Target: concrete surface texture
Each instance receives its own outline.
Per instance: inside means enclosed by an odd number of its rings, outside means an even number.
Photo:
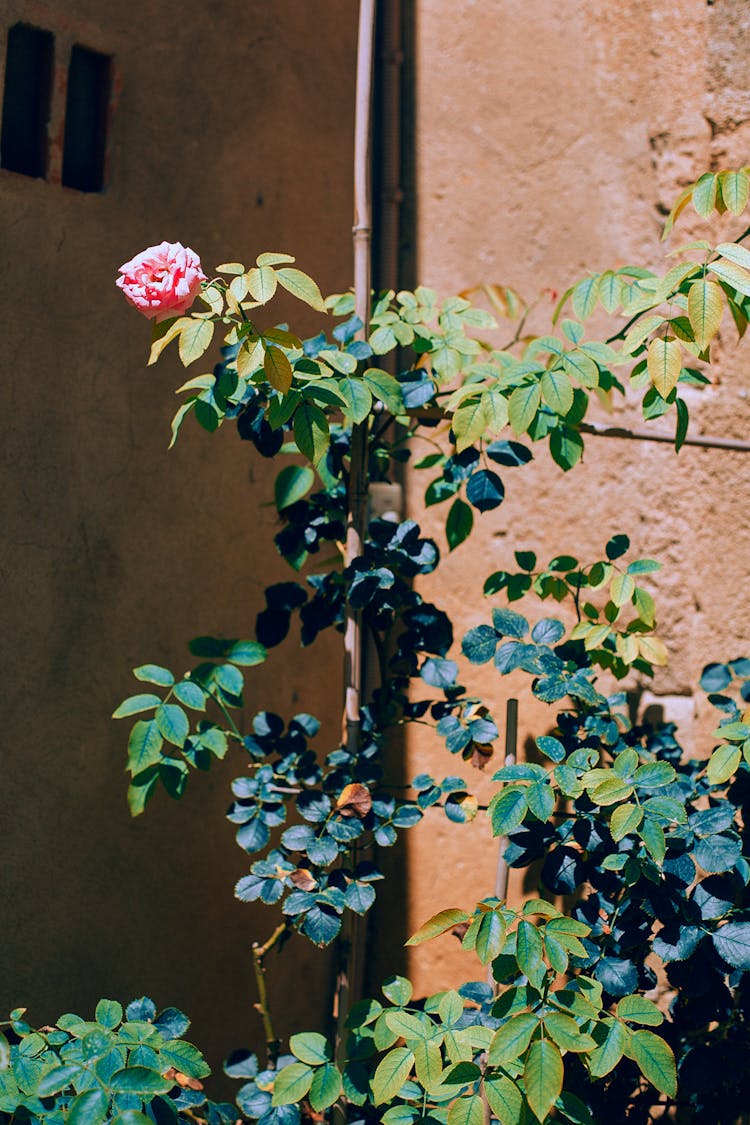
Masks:
[[[747,70],[748,5],[740,0],[626,0],[622,2],[470,0],[460,5],[423,0],[417,4],[419,279],[445,295],[484,281],[510,283],[532,300],[547,286],[560,292],[587,272],[632,262],[666,271],[661,231],[665,215],[681,188],[707,169],[741,166],[749,160],[750,86]],[[671,659],[644,702],[678,718],[689,747],[704,755],[711,747],[712,711],[694,692],[704,663],[738,656],[748,649],[750,455],[686,448],[678,456],[667,446],[590,438],[583,463],[567,477],[551,463],[543,445],[535,446],[535,466],[507,471],[505,504],[479,520],[479,528],[421,588],[454,616],[457,637],[488,618],[493,601],[482,599],[482,582],[494,569],[513,568],[513,549],[534,549],[543,561],[563,552],[593,561],[613,532],[629,533],[635,551],[665,563],[651,585]],[[410,929],[446,905],[467,907],[493,891],[497,850],[484,817],[465,827],[452,824],[435,810],[411,836],[408,865]],[[728,317],[722,327],[713,387],[688,395],[694,432],[746,438],[750,416],[747,344],[739,344]],[[408,962],[418,993],[482,975],[484,971],[447,936],[410,952]],[[522,742],[549,729],[552,712],[533,701],[522,673],[503,680],[491,669],[470,672],[502,719],[507,695],[519,695]],[[408,745],[410,774],[462,772],[425,728],[415,728]],[[422,495],[429,474],[410,473],[408,509],[443,544],[446,506],[423,510]],[[724,218],[709,227],[686,214],[665,249],[702,236],[721,240],[744,229],[742,221]],[[494,788],[466,765],[463,772],[484,803]],[[637,407],[617,405],[614,420],[642,425]],[[551,301],[544,296],[531,328],[543,332]],[[528,603],[532,620],[550,613],[549,604]],[[510,892],[517,897],[523,889],[512,875]]]
[[[26,1003],[31,1019],[44,1024],[65,1010],[89,1012],[97,998],[153,995],[158,1004],[182,1006],[195,1020],[190,1037],[204,1045],[213,1065],[235,1046],[261,1041],[250,961],[250,941],[267,937],[274,923],[267,910],[233,901],[232,884],[250,867],[225,819],[230,781],[243,767],[236,756],[208,775],[194,775],[181,804],[160,796],[138,821],[130,821],[126,805],[125,751],[129,725],[108,718],[120,699],[134,691],[130,668],[148,660],[182,671],[191,665],[185,642],[200,633],[251,636],[264,586],[289,574],[273,548],[272,469],[230,431],[211,436],[188,424],[175,450],[167,452],[175,389],[186,377],[175,357],[145,370],[150,328],[114,287],[117,266],[145,247],[166,239],[192,245],[209,267],[229,258],[250,261],[262,250],[289,250],[330,292],[350,285],[351,139],[356,8],[344,0],[319,5],[204,2],[169,7],[138,0],[127,3],[0,0],[0,57],[5,58],[5,33],[19,19],[56,34],[49,182],[0,170],[0,336],[2,352],[4,517],[0,571],[3,583],[2,940],[0,944],[0,1011]],[[60,145],[68,51],[74,42],[114,56],[117,100],[111,117],[106,191],[93,195],[60,187]],[[269,667],[248,672],[247,709],[310,710],[323,716],[325,744],[338,737],[339,646],[320,641],[316,660],[302,660],[293,640]],[[300,940],[289,977],[279,981],[286,960],[268,966],[282,1032],[324,1023],[330,959]],[[315,330],[315,316],[291,300],[273,306],[274,323],[293,315],[302,331]]]

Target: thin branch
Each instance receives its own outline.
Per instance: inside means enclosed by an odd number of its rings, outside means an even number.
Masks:
[[[266,1041],[267,1068],[273,1070],[276,1066],[280,1049],[280,1041],[274,1030],[268,999],[265,971],[264,960],[267,955],[287,934],[289,927],[289,922],[282,922],[273,932],[264,944],[254,942],[252,947],[253,965],[259,1001],[253,1006],[261,1017]]]
[[[515,764],[517,760],[518,718],[518,700],[514,698],[509,698],[506,704],[506,726],[504,766],[510,766]],[[507,837],[503,836],[500,840],[496,873],[495,890],[496,897],[502,900],[506,899],[508,887],[509,871],[508,865],[504,858],[504,853],[508,843]]]
[[[629,440],[648,441],[673,445],[675,436],[666,434],[641,430],[631,430],[623,427],[607,426],[596,423],[582,423],[578,427],[580,432],[596,436]],[[706,448],[714,448],[746,452],[750,452],[750,442],[729,438],[702,436],[691,437],[687,436],[682,444]]]

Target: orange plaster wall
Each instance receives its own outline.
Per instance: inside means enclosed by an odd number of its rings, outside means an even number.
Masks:
[[[419,280],[446,295],[483,281],[509,283],[533,300],[545,286],[560,292],[588,271],[635,262],[666,271],[660,237],[664,216],[681,187],[709,167],[740,167],[750,156],[750,83],[745,62],[749,12],[741,0],[722,0],[711,6],[692,0],[627,0],[623,3],[485,0],[450,6],[442,0],[420,0],[417,7]],[[542,561],[564,552],[593,561],[613,532],[627,532],[638,555],[660,558],[665,565],[652,584],[672,661],[653,688],[668,715],[680,718],[687,746],[706,754],[713,720],[694,690],[704,663],[736,656],[750,649],[750,456],[685,447],[677,459],[670,447],[590,438],[583,463],[565,477],[539,444],[532,467],[505,471],[506,500],[501,508],[478,519],[478,529],[421,588],[454,617],[457,638],[489,617],[491,603],[482,596],[483,580],[496,569],[513,569],[513,549],[534,549]],[[493,891],[498,848],[482,815],[472,825],[456,826],[434,809],[409,839],[410,930],[444,906],[468,906]],[[726,321],[722,328],[714,388],[689,394],[694,432],[746,438],[750,422],[750,353]],[[418,992],[433,991],[484,971],[447,936],[408,953],[408,966]],[[508,694],[520,698],[521,742],[548,729],[553,713],[532,699],[523,673],[501,680],[491,668],[466,671],[502,720]],[[495,789],[491,782],[447,754],[441,741],[421,726],[408,736],[409,773],[463,774],[484,804]],[[408,512],[443,544],[447,505],[423,510],[422,495],[430,474],[411,470],[408,480]],[[670,246],[705,235],[696,217],[683,221]],[[723,220],[711,229],[716,240],[742,229],[741,221]],[[641,425],[637,408],[617,405],[614,420]],[[541,332],[552,302],[545,296],[531,326]],[[527,603],[532,620],[555,612],[547,605]],[[511,876],[511,898],[521,893],[518,876]]]

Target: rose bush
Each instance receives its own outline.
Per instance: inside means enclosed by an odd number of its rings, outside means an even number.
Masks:
[[[120,267],[120,276],[115,283],[120,287],[128,301],[144,315],[157,321],[180,315],[187,311],[193,303],[206,277],[202,271],[200,259],[192,249],[184,247],[178,242],[173,244],[166,242],[148,248]]]

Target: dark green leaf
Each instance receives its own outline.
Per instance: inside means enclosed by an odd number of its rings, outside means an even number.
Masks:
[[[471,532],[473,525],[473,518],[471,507],[458,496],[450,508],[446,523],[446,535],[449,547],[451,551],[467,539]]]

